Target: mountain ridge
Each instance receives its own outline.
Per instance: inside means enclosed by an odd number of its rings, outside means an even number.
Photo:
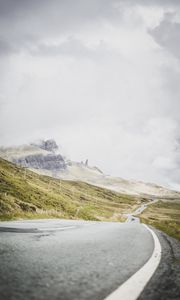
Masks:
[[[69,160],[60,153],[57,143],[52,139],[47,140],[41,140],[35,143],[32,143],[28,145],[23,145],[11,147],[0,147],[0,157],[16,164],[27,168],[39,174],[50,176],[56,178],[67,180],[81,181],[114,191],[126,194],[146,196],[146,195],[155,197],[172,198],[180,198],[180,192],[174,191],[158,185],[156,184],[133,180],[129,180],[118,177],[113,177],[109,175],[105,175],[97,166],[91,167],[88,163],[88,159],[84,162],[77,162]]]

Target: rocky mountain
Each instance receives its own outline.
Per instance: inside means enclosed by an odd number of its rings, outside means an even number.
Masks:
[[[58,152],[58,147],[55,141],[54,140],[50,140],[44,141],[42,139],[42,141],[28,145],[18,146],[19,147],[0,148],[0,156],[5,159],[22,166],[36,171],[40,170],[42,173],[47,171],[51,172],[50,176],[55,176],[57,172],[58,172],[65,169],[66,168],[66,164],[64,159],[62,155]]]
[[[46,141],[42,140],[38,142],[27,145],[6,148],[2,147],[0,149],[0,157],[17,164],[32,170],[37,173],[46,175],[57,178],[68,180],[82,181],[101,187],[105,188],[125,194],[157,197],[168,198],[176,199],[176,198],[180,199],[180,193],[154,184],[137,181],[127,180],[120,178],[106,175],[100,170],[96,167],[90,167],[87,160],[84,162],[74,162],[65,158],[60,152],[58,146],[54,140],[51,139]]]

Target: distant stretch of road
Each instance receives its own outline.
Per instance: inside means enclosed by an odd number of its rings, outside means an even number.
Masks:
[[[0,299],[7,300],[73,300],[90,300],[117,299],[117,295],[111,296],[112,292],[115,291],[134,274],[143,267],[152,256],[154,249],[154,242],[152,234],[144,225],[132,222],[132,223],[99,222],[63,220],[54,219],[54,220],[21,221],[7,222],[0,222]],[[123,300],[133,298],[127,298],[123,297]]]
[[[158,202],[158,200],[156,199],[153,200],[145,204],[143,204],[139,207],[133,212],[129,214],[126,214],[127,218],[126,222],[135,222],[140,223],[140,219],[137,216],[141,214],[148,206],[154,203]]]

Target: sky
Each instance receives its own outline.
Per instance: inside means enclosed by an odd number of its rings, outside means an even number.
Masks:
[[[23,144],[39,139],[54,138],[61,147],[63,153],[73,160],[78,161],[89,159],[90,165],[96,165],[108,174],[125,178],[157,183],[180,190],[180,0],[67,0],[0,0],[0,145],[5,146]]]

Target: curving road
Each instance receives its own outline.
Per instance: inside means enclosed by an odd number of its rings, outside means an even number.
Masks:
[[[139,207],[133,212],[129,214],[125,214],[125,215],[127,218],[126,222],[128,223],[131,222],[135,222],[140,223],[140,219],[137,216],[141,214],[148,206],[159,201],[160,200],[155,199],[147,203],[143,204]]]
[[[153,251],[153,238],[146,228],[139,224],[130,224],[95,222],[55,220],[40,220],[38,221],[4,222],[0,224],[0,294],[3,300],[17,299],[39,299],[60,299],[78,299],[103,299],[106,297],[140,268],[144,265],[151,255]]]
[[[74,300],[89,300],[117,299],[107,297],[141,268],[151,257],[154,250],[154,243],[152,235],[143,225],[136,223],[92,222],[84,221],[61,220],[53,220],[20,221],[8,222],[0,222],[0,299],[7,300]],[[154,298],[153,296],[149,299],[166,299],[166,297],[160,298]],[[147,299],[146,293],[143,299]]]

